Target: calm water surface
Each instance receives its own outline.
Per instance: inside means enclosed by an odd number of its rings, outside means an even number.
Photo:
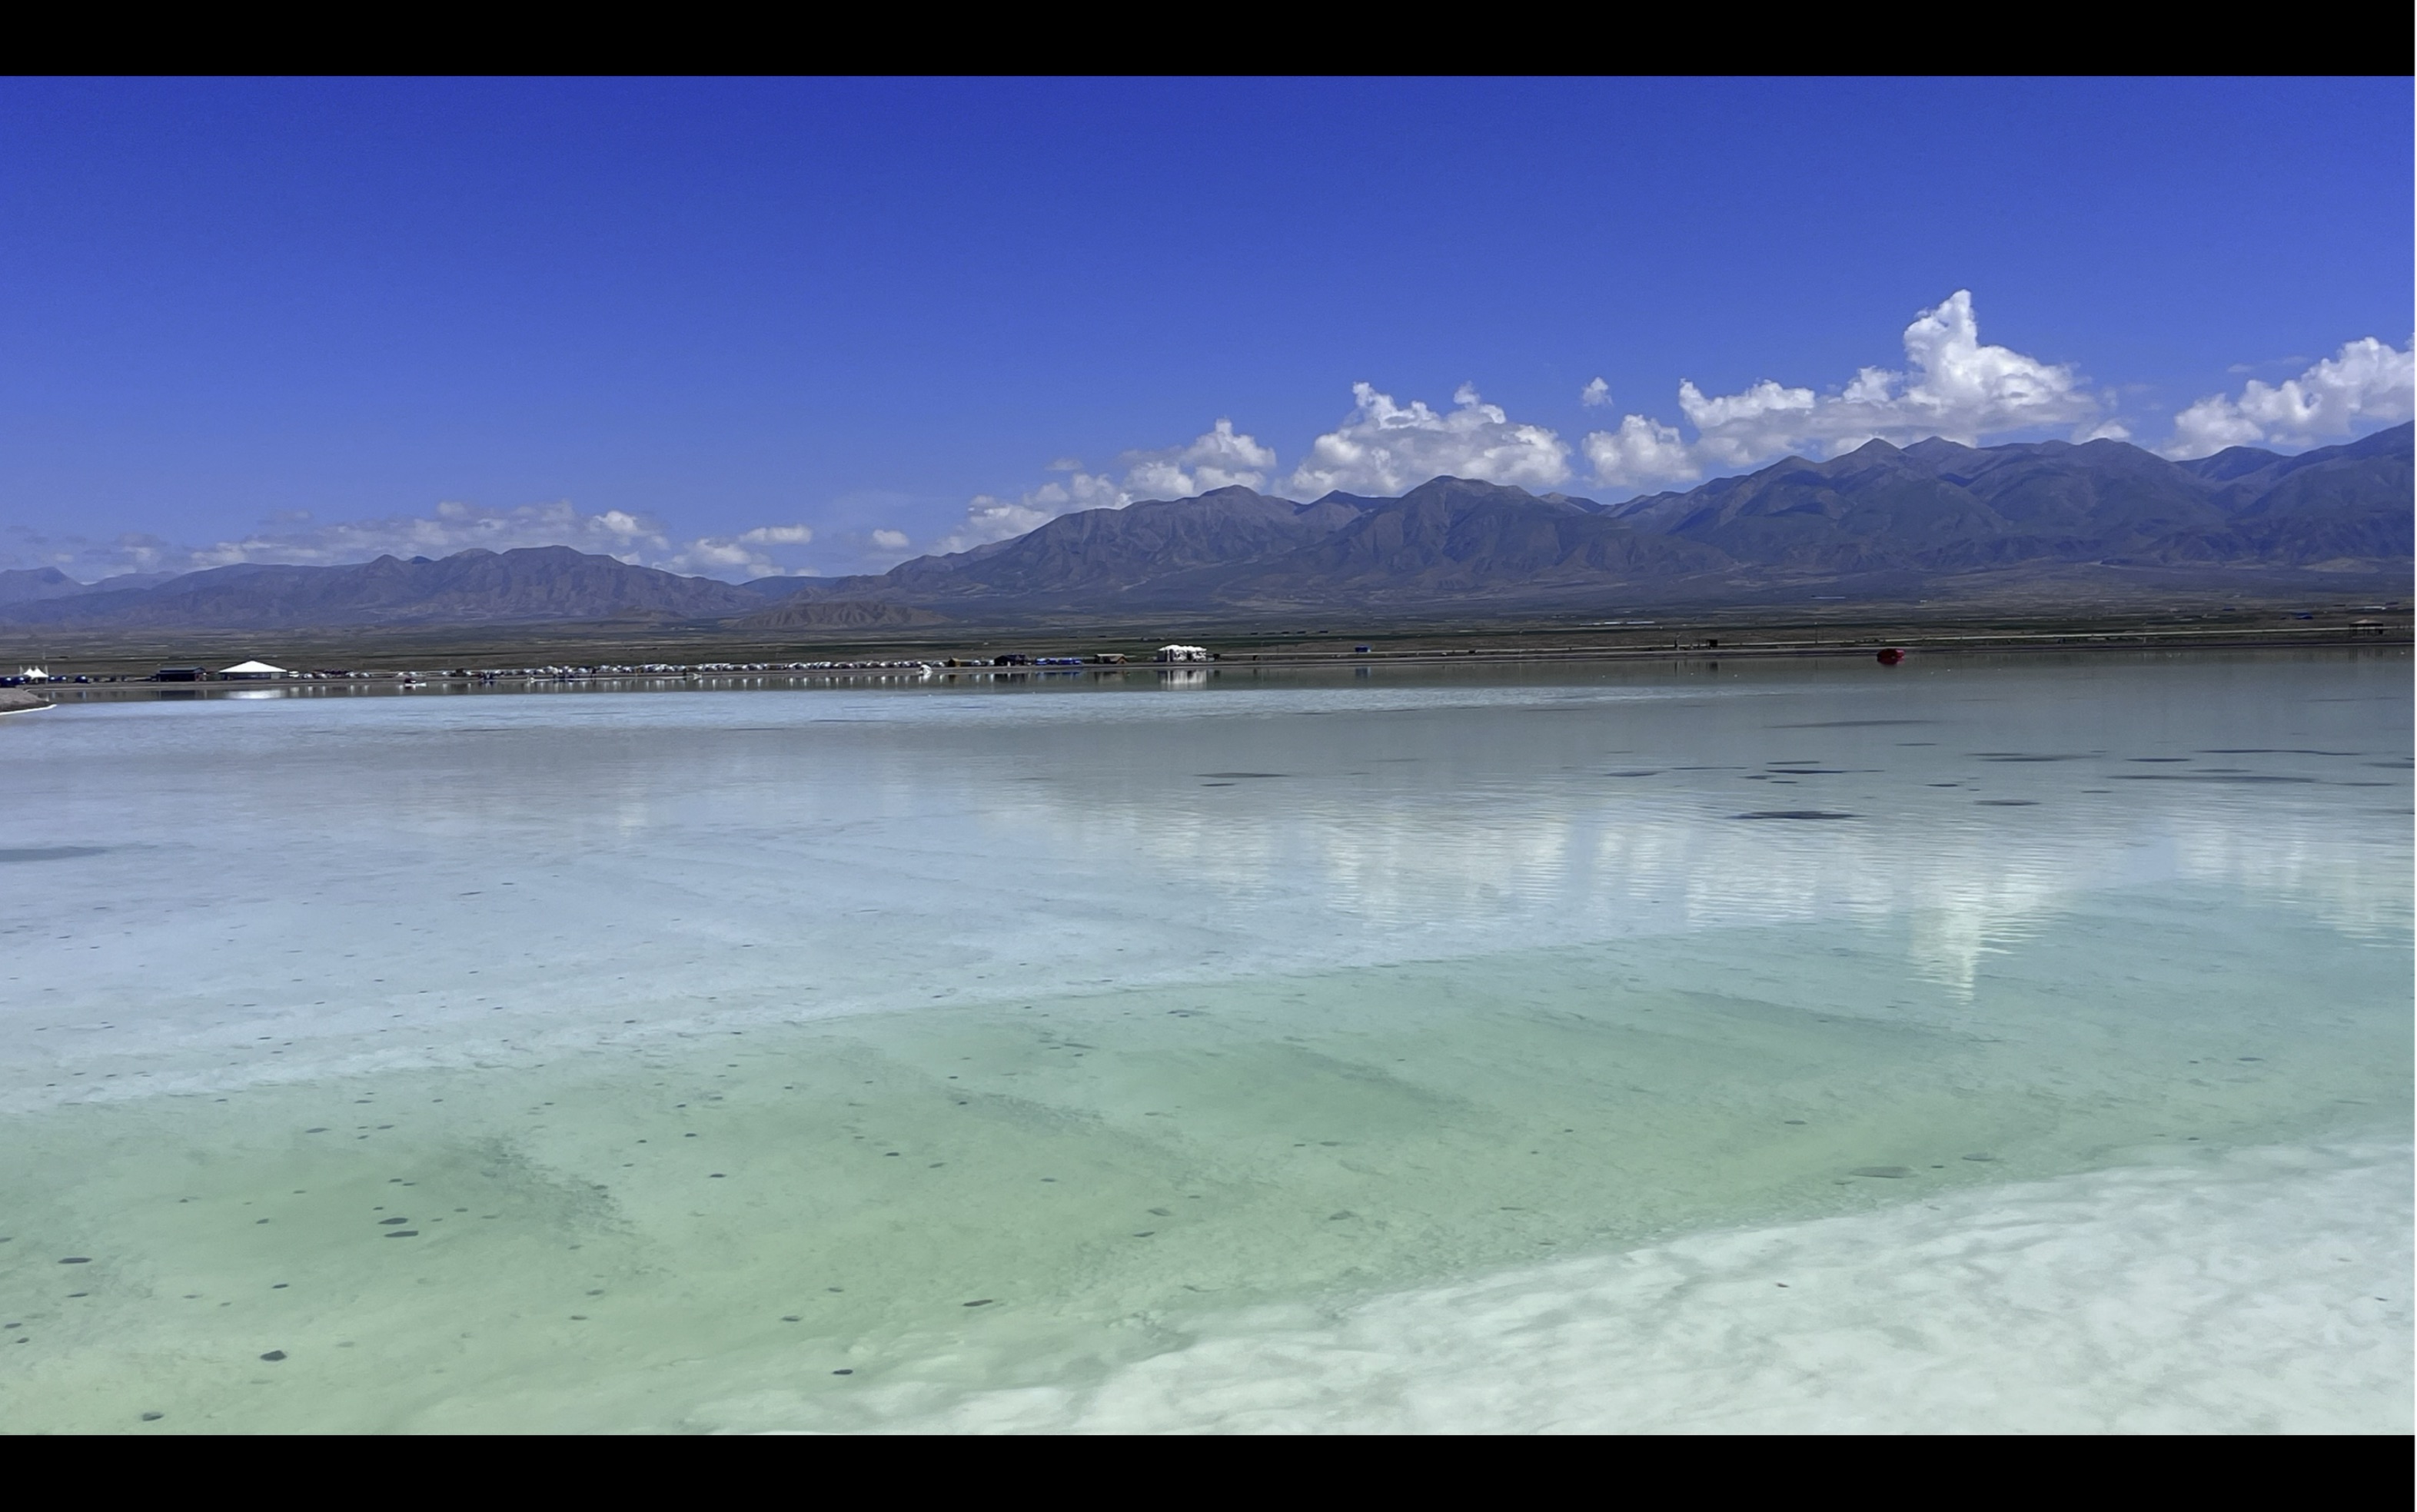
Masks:
[[[15,817],[0,854],[8,951],[0,968],[0,1427],[22,1431],[1157,1428],[2408,1428],[2411,875],[2409,666],[2386,655],[1944,661],[1313,678],[1132,676],[1052,689],[225,700],[73,707],[0,721]]]

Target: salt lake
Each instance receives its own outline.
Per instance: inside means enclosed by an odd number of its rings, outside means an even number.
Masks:
[[[10,1431],[1672,1430],[2408,1431],[2410,1420],[2411,683],[2405,653],[2102,655],[1311,673],[1157,669],[970,687],[202,699],[78,704],[0,720],[13,816],[0,849],[0,1428]]]

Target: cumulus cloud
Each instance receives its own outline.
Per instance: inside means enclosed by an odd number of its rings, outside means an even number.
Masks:
[[[1677,428],[1633,414],[1624,417],[1618,431],[1590,432],[1584,440],[1584,449],[1598,481],[1614,487],[1636,489],[1696,476],[1702,468]]]
[[[566,500],[497,510],[455,501],[441,503],[431,513],[319,523],[306,512],[287,513],[261,531],[196,547],[150,535],[126,535],[100,541],[78,537],[24,542],[33,556],[86,582],[127,573],[181,572],[242,564],[326,566],[366,562],[383,555],[439,558],[474,547],[495,551],[558,545],[667,570],[724,577],[775,575],[798,569],[782,558],[813,539],[811,528],[801,524],[765,525],[732,536],[676,541],[650,517],[617,509],[586,513]]]
[[[1138,500],[1183,498],[1232,485],[1263,490],[1278,461],[1275,452],[1221,417],[1210,430],[1180,446],[1126,452],[1118,457],[1115,467],[1096,474],[1086,471],[1078,459],[1062,458],[1049,469],[1068,475],[1009,499],[981,493],[969,503],[964,522],[932,547],[935,552],[950,553],[1022,535],[1062,514],[1093,508],[1119,508]]]
[[[814,538],[812,528],[802,524],[759,526],[733,537],[698,538],[657,564],[671,570],[698,575],[752,578],[788,575],[794,570],[775,558],[773,548],[804,546]]]
[[[1680,384],[1678,405],[1696,437],[1689,442],[1671,425],[1643,416],[1628,415],[1619,429],[1589,433],[1582,446],[1599,481],[1610,486],[1634,488],[1694,479],[1710,469],[1744,469],[1795,450],[1837,455],[1879,437],[1902,445],[1933,436],[1974,445],[1984,436],[2042,428],[2075,428],[2076,434],[2113,434],[2100,397],[2089,391],[2074,369],[1981,341],[1969,291],[1957,291],[1936,308],[1920,312],[1903,333],[1906,370],[1868,366],[1828,393],[1766,379],[1732,395],[1706,395],[1690,380]]]
[[[1397,494],[1440,475],[1551,490],[1570,477],[1570,446],[1547,427],[1511,421],[1501,407],[1484,402],[1473,386],[1465,385],[1455,393],[1453,409],[1438,413],[1418,400],[1404,406],[1368,383],[1354,384],[1355,408],[1340,427],[1315,439],[1308,457],[1285,480],[1285,492],[1305,499],[1335,491],[1364,494]]]
[[[1158,452],[1128,453],[1118,461],[1127,467],[1124,488],[1132,497],[1181,498],[1230,486],[1262,489],[1278,461],[1276,453],[1248,435],[1235,432],[1231,420],[1220,419],[1213,428],[1184,446]]]
[[[1581,390],[1580,399],[1582,404],[1588,407],[1607,406],[1611,401],[1609,386],[1604,378],[1596,376]]]
[[[1062,458],[1050,469],[1065,476],[1013,496],[976,495],[962,523],[931,547],[937,553],[960,552],[1022,535],[1063,514],[1087,509],[1122,507],[1138,500],[1188,497],[1232,485],[1306,500],[1336,490],[1373,494],[1398,493],[1442,474],[1548,490],[1569,479],[1571,447],[1548,428],[1513,421],[1467,385],[1454,395],[1454,408],[1439,412],[1416,400],[1405,405],[1365,383],[1354,385],[1355,407],[1339,427],[1316,438],[1305,461],[1279,480],[1277,453],[1225,419],[1182,446],[1123,453],[1113,467],[1091,473],[1077,459]]]
[[[2276,386],[2251,379],[2237,397],[2215,395],[2201,399],[2176,416],[2175,433],[2163,453],[2176,459],[2202,457],[2236,445],[2274,445],[2303,447],[2348,438],[2361,422],[2386,425],[2410,420],[2417,400],[2417,341],[2399,350],[2370,337],[2345,343],[2337,353]]]

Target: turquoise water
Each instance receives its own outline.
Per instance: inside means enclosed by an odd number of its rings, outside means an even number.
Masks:
[[[1893,1427],[2407,1428],[2411,890],[2409,666],[2385,656],[1929,662],[1318,679],[1117,677],[1043,688],[222,701],[72,707],[0,722],[21,818],[7,847],[0,1178],[0,1422],[16,1430]],[[2020,1383],[1990,1392],[1901,1388],[1949,1378]]]

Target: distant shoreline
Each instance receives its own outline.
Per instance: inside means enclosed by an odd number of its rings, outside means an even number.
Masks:
[[[1149,615],[1002,625],[739,633],[723,627],[631,622],[332,628],[191,629],[88,636],[49,635],[17,643],[0,627],[0,673],[38,663],[56,675],[125,683],[176,666],[213,669],[254,659],[300,672],[433,678],[507,669],[627,667],[785,669],[797,662],[933,662],[1117,655],[1144,665],[1166,643],[1205,645],[1225,664],[1296,665],[1523,659],[1643,659],[1718,654],[1743,657],[1868,655],[1889,644],[1922,653],[2156,646],[2176,649],[2410,643],[2413,618],[2409,600],[2345,597],[2201,601],[2143,605],[2087,601],[1880,606],[1868,603],[1685,609],[1606,606],[1589,614],[1433,616],[1343,609],[1315,617],[1291,613],[1251,619]]]
[[[2409,627],[2404,625],[2238,633],[2222,631],[2128,632],[1969,631],[1953,635],[1841,636],[1799,640],[1719,638],[1616,647],[1538,643],[1413,648],[1385,647],[1224,652],[1215,661],[1158,663],[1146,659],[1039,666],[895,655],[817,664],[746,664],[656,671],[608,663],[535,669],[387,672],[294,679],[157,683],[141,679],[48,684],[45,695],[0,712],[52,706],[53,702],[140,702],[274,697],[457,696],[467,693],[704,691],[864,686],[1041,685],[1053,682],[1198,683],[1261,673],[1444,672],[1471,668],[1633,666],[1821,660],[1876,661],[1884,648],[1899,651],[1909,665],[1934,659],[2066,655],[2270,653],[2408,654],[2413,643]],[[27,696],[22,689],[0,689],[0,699]]]

